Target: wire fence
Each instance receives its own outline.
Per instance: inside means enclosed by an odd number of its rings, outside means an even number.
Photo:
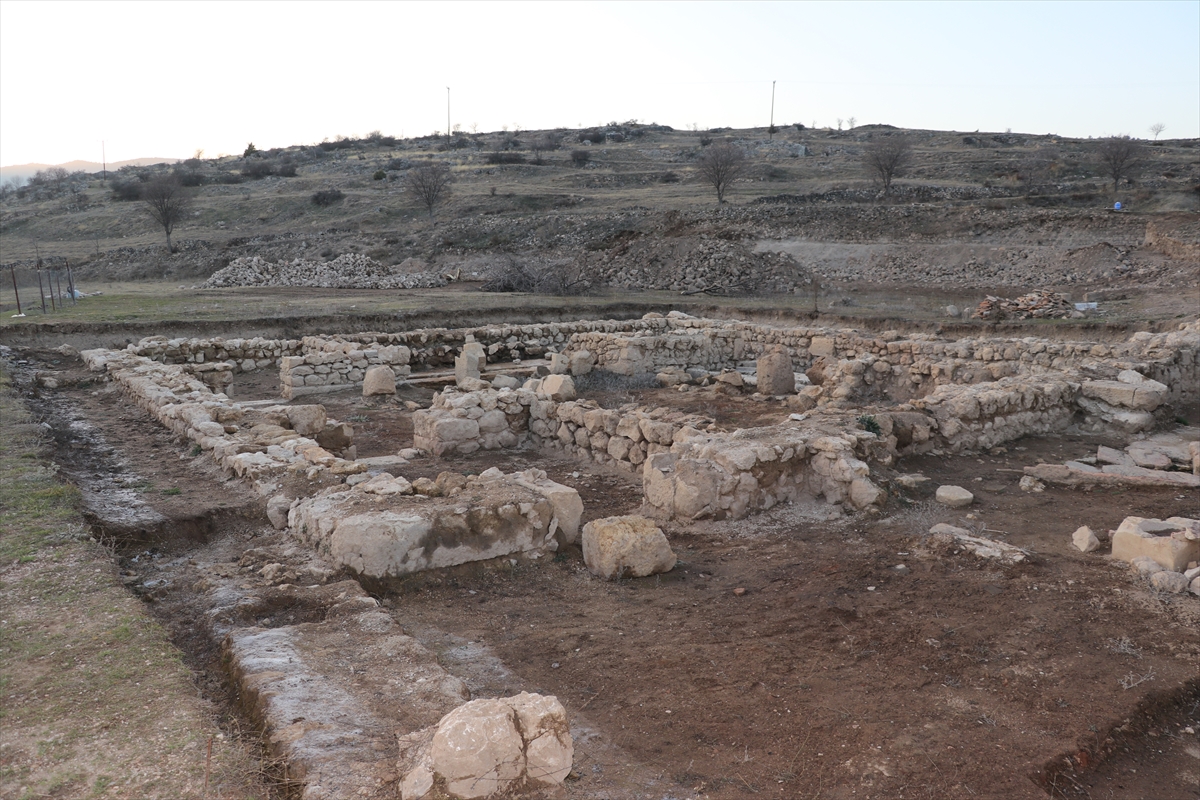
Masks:
[[[44,259],[39,267],[18,267],[11,265],[0,267],[0,313],[9,316],[29,316],[37,314],[53,314],[75,304],[79,298],[84,296],[77,288],[69,261],[63,258]]]

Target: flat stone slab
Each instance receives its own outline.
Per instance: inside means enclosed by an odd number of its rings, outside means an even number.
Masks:
[[[1047,482],[1065,485],[1123,485],[1164,486],[1188,488],[1200,488],[1200,476],[1185,473],[1146,469],[1141,467],[1131,466],[1107,465],[1098,472],[1073,469],[1065,465],[1040,464],[1024,467],[1025,474]]]
[[[413,494],[410,482],[384,472],[362,484],[337,486],[294,504],[289,513],[289,529],[340,565],[365,578],[385,580],[423,571],[518,554],[535,556],[558,550],[560,526],[566,542],[573,540],[583,508],[576,491],[546,479],[544,472],[536,470],[507,477],[494,469],[479,476],[464,478],[465,490],[472,494],[469,502],[460,497],[431,497]]]

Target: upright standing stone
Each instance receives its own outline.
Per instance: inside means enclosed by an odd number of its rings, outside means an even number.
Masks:
[[[786,395],[795,393],[795,375],[790,357],[781,347],[759,358],[756,365],[758,391],[763,394],[770,395]]]
[[[388,395],[394,395],[396,390],[394,373],[391,367],[383,365],[378,365],[368,368],[364,376],[363,389],[363,396]]]
[[[483,347],[479,342],[469,341],[463,347],[460,355],[455,357],[455,371],[456,383],[460,385],[467,379],[480,380],[482,368],[486,363],[486,355]]]

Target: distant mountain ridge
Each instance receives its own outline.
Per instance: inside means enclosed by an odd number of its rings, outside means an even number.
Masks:
[[[61,167],[71,172],[82,170],[89,173],[100,172],[104,167],[103,163],[80,160],[75,160],[60,164],[52,164],[32,163],[0,167],[0,180],[8,180],[14,178],[25,180],[33,176],[36,172],[54,167]],[[107,170],[113,171],[125,166],[143,166],[164,163],[173,163],[183,159],[170,157],[144,157],[108,163]]]

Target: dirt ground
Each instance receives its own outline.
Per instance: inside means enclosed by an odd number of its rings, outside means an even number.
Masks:
[[[1106,532],[1127,515],[1200,517],[1200,492],[1163,489],[1063,489],[1028,495],[1017,487],[1021,466],[1082,456],[1106,440],[1048,437],[1014,442],[992,455],[906,458],[894,470],[928,475],[928,490],[906,492],[893,485],[883,514],[846,515],[838,507],[785,505],[747,520],[664,526],[680,563],[669,575],[606,584],[589,576],[575,547],[548,562],[450,575],[379,595],[398,626],[438,654],[440,663],[482,697],[534,690],[557,695],[567,707],[578,742],[575,768],[561,796],[573,798],[937,798],[1108,798],[1186,800],[1200,794],[1200,605],[1193,597],[1157,595],[1100,552],[1084,555],[1070,546],[1070,533],[1081,524]],[[86,441],[60,437],[59,454],[71,475],[108,473],[110,484],[129,483],[147,505],[167,519],[174,538],[153,545],[165,558],[121,562],[131,581],[144,585],[165,560],[217,546],[228,550],[272,543],[250,495],[186,449],[109,385],[99,384],[77,363],[64,363],[66,388],[33,399],[92,427],[111,451],[97,455],[125,471],[98,470]],[[640,478],[598,465],[532,452],[508,452],[453,459],[417,458],[408,477],[536,466],[581,492],[588,520],[639,510]],[[332,416],[355,425],[360,456],[391,454],[411,443],[411,420],[395,402],[371,403],[347,392],[297,400],[324,403]],[[935,545],[925,534],[937,521],[963,525],[1029,550],[1029,562],[1011,568]],[[188,638],[187,605],[159,594],[152,607],[163,611],[213,698],[225,696],[212,647]],[[933,489],[946,482],[967,486],[978,498],[968,510],[953,511],[932,503]],[[235,399],[274,394],[272,372],[235,384]],[[651,397],[690,402],[694,394],[652,389]],[[428,403],[428,387],[401,398]],[[720,420],[724,411],[697,407]]]

